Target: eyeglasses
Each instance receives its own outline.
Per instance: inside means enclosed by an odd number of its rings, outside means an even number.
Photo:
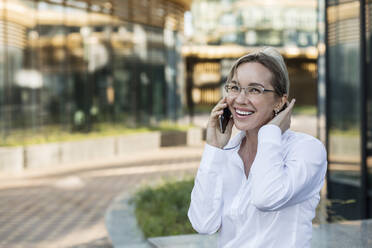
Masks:
[[[228,93],[232,95],[238,95],[244,88],[244,93],[250,95],[261,95],[265,92],[276,92],[273,90],[269,90],[264,88],[263,86],[257,85],[250,86],[246,87],[242,87],[236,84],[230,83],[229,83],[224,86],[224,87],[227,93]]]

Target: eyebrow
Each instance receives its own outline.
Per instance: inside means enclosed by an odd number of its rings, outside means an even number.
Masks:
[[[253,82],[252,82],[248,84],[250,85],[248,86],[256,86],[254,85],[259,86],[266,87],[264,85],[259,83]],[[231,80],[231,83],[239,85],[241,84],[236,80]]]

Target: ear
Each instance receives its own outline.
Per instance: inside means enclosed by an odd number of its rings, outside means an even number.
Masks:
[[[275,110],[279,110],[278,111],[282,110],[286,103],[287,103],[288,99],[288,95],[286,94],[282,95],[284,96],[278,98],[278,101],[276,105],[275,106]]]

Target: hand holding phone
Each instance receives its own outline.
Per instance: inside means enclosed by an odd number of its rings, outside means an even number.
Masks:
[[[225,97],[219,101],[211,111],[207,126],[206,133],[206,143],[209,145],[214,146],[221,149],[227,144],[230,139],[232,131],[232,127],[234,123],[233,119],[231,117],[231,113],[228,107],[227,98]]]
[[[219,125],[221,133],[224,133],[226,129],[228,123],[231,117],[231,112],[228,107],[227,107],[223,109],[223,114],[219,116]]]

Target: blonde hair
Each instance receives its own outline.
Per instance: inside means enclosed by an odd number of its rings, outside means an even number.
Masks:
[[[233,65],[229,73],[227,78],[227,82],[230,82],[234,76],[239,65],[250,62],[256,62],[261,64],[267,68],[272,74],[272,78],[271,83],[275,91],[278,96],[283,96],[284,94],[289,95],[289,91],[290,83],[288,75],[288,71],[283,58],[279,52],[275,48],[271,47],[263,47],[239,58]]]

